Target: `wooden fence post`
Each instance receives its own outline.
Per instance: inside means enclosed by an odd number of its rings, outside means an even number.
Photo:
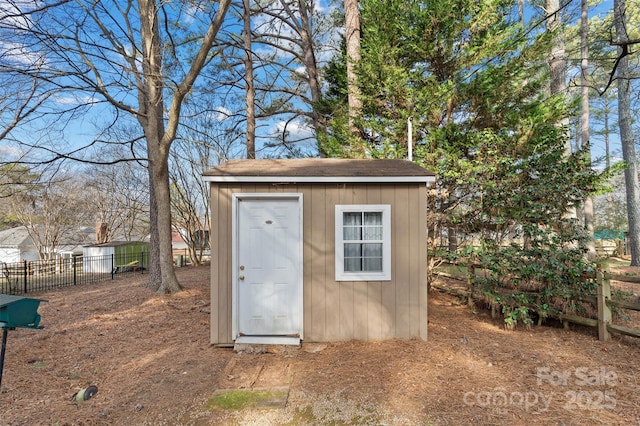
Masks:
[[[25,294],[28,292],[28,264],[27,260],[23,260],[23,290]]]
[[[474,289],[475,267],[472,263],[469,267],[468,276],[467,275],[468,293],[469,291],[468,297],[467,304],[469,308],[473,309],[475,308],[474,303],[473,297]]]
[[[598,268],[596,273],[598,286],[597,298],[598,316],[598,338],[602,341],[608,341],[610,338],[610,334],[607,327],[612,321],[612,315],[610,307],[607,305],[607,301],[611,299],[611,294],[610,279],[607,277],[604,269]]]

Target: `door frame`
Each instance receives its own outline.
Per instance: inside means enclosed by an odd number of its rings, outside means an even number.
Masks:
[[[300,315],[299,321],[300,327],[300,340],[303,339],[303,333],[304,325],[303,321],[304,315],[303,293],[304,293],[303,281],[304,277],[303,228],[303,193],[232,193],[232,200],[231,231],[232,257],[231,274],[232,286],[232,339],[236,340],[240,337],[239,330],[239,285],[239,202],[243,200],[253,200],[257,201],[264,200],[293,200],[297,201],[298,213],[298,228],[299,232],[298,249],[300,256],[299,272],[301,289],[298,302],[300,307],[299,311]],[[273,340],[276,344],[279,336],[274,336]]]

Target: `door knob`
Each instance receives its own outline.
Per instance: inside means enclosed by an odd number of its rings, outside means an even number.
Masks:
[[[239,278],[240,280],[244,280],[245,278],[245,276],[244,275],[240,275]]]

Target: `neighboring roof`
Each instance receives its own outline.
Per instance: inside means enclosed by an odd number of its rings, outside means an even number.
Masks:
[[[94,240],[94,235],[92,227],[78,227],[77,229],[67,230],[62,234],[62,240],[55,246],[55,251],[60,253],[65,252],[81,252],[81,245],[87,242]],[[0,231],[0,247],[27,250],[31,249],[35,250],[35,246],[25,226],[20,226],[3,231]]]
[[[83,247],[116,247],[128,245],[133,244],[138,244],[142,243],[144,244],[148,244],[148,242],[144,241],[111,241],[105,243],[84,245],[86,246]]]
[[[204,180],[215,182],[373,182],[382,183],[405,182],[431,182],[435,180],[433,173],[410,161],[399,159],[328,159],[306,158],[304,159],[272,159],[250,160],[232,160],[209,170],[203,174]]]
[[[594,239],[598,240],[601,239],[607,239],[611,240],[618,239],[622,239],[622,240],[626,239],[626,231],[618,229],[614,230],[610,230],[604,229],[605,230],[596,231],[594,234]]]
[[[13,248],[21,245],[26,242],[32,245],[27,229],[23,226],[8,229],[0,232],[0,247],[9,247]]]

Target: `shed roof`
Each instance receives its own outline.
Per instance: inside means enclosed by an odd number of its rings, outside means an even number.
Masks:
[[[306,158],[304,159],[271,159],[249,160],[232,160],[207,171],[203,174],[205,180],[215,182],[376,182],[381,183],[404,182],[430,182],[435,180],[433,173],[410,161],[399,159],[328,159]]]

